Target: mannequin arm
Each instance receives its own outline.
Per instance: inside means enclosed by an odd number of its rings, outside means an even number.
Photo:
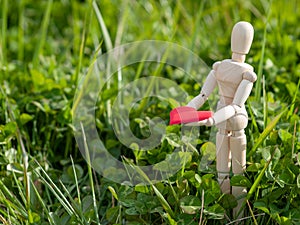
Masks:
[[[243,78],[244,78],[241,82],[235,94],[232,105],[237,105],[240,107],[242,107],[244,105],[250,94],[253,86],[253,84],[256,80],[256,74],[253,72],[248,71],[244,73]]]
[[[201,90],[200,94],[191,100],[187,105],[187,106],[195,108],[196,110],[202,106],[205,102],[211,93],[214,89],[217,83],[216,81],[215,74],[214,76],[215,71],[213,70],[211,70]]]
[[[221,123],[229,119],[234,116],[241,107],[243,107],[251,92],[253,85],[253,83],[256,79],[256,74],[253,72],[246,72],[243,77],[244,77],[236,91],[232,104],[224,107],[217,111],[212,118],[213,122],[213,125]]]
[[[243,76],[244,79],[241,82],[235,94],[232,104],[224,107],[217,111],[211,118],[201,121],[193,123],[188,124],[189,126],[202,125],[210,126],[218,124],[223,122],[229,119],[235,115],[236,115],[238,110],[244,105],[251,92],[253,86],[253,82],[255,82],[256,78],[256,74],[253,72],[247,71]]]

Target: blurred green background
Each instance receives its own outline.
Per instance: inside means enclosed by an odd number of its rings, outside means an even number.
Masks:
[[[59,0],[44,1],[26,0],[0,0],[0,17],[0,79],[1,83],[0,104],[0,223],[5,224],[206,224],[230,224],[234,219],[230,213],[236,201],[232,195],[222,195],[216,181],[213,157],[207,172],[199,167],[202,156],[212,154],[216,148],[209,138],[209,129],[203,128],[203,136],[195,141],[198,147],[179,172],[170,179],[147,187],[139,186],[133,187],[113,183],[96,173],[83,159],[74,139],[72,121],[73,100],[78,81],[85,76],[94,57],[125,43],[144,40],[162,40],[176,43],[194,52],[210,67],[216,61],[230,57],[230,35],[232,27],[237,21],[244,20],[252,23],[255,33],[253,44],[246,61],[254,66],[258,78],[247,104],[250,120],[246,131],[248,140],[248,169],[245,177],[236,177],[235,184],[248,187],[245,224],[300,224],[300,178],[299,129],[300,25],[300,3],[296,0],[217,1],[149,0],[132,1],[106,0],[99,1]],[[140,165],[152,164],[162,160],[177,146],[188,146],[179,140],[180,126],[168,127],[161,145],[152,151],[137,153],[123,146],[115,136],[109,121],[109,103],[117,97],[119,85],[115,77],[110,86],[100,93],[96,112],[99,135],[110,152],[118,159],[128,158],[130,162]],[[201,86],[186,78],[173,68],[139,64],[127,69],[128,75],[123,85],[140,76],[148,76],[155,72],[160,76],[174,80],[193,97],[199,93]],[[131,112],[131,129],[139,138],[149,135],[148,117],[159,115],[167,120],[171,105],[161,103],[156,99],[149,99],[142,108]]]

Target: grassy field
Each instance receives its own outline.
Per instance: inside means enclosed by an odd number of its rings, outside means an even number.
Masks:
[[[222,195],[217,181],[214,157],[215,148],[212,128],[200,128],[200,133],[192,140],[185,139],[180,126],[168,126],[169,111],[177,104],[185,104],[200,91],[202,79],[198,78],[192,79],[176,67],[159,63],[141,61],[128,66],[113,74],[98,93],[90,92],[88,97],[96,99],[94,120],[101,144],[115,158],[129,167],[152,165],[165,160],[177,147],[181,149],[176,159],[181,169],[166,179],[154,182],[142,171],[135,169],[150,185],[146,186],[140,185],[121,184],[112,180],[129,175],[117,169],[111,169],[102,174],[97,173],[96,165],[109,164],[99,157],[97,162],[85,152],[81,153],[74,137],[83,138],[81,144],[86,147],[84,131],[74,125],[74,115],[77,111],[82,87],[86,87],[84,82],[97,56],[108,52],[118,46],[136,41],[155,40],[172,42],[192,51],[203,60],[198,67],[189,67],[189,59],[185,59],[190,73],[195,77],[201,71],[206,73],[214,62],[230,57],[230,34],[232,26],[240,19],[251,22],[255,30],[253,45],[246,61],[254,66],[258,78],[246,106],[249,113],[249,124],[246,131],[248,141],[247,152],[247,169],[245,177],[235,176],[231,184],[248,187],[248,193],[245,204],[245,218],[237,223],[270,225],[277,224],[300,224],[300,132],[299,114],[300,54],[300,2],[296,0],[213,1],[121,0],[86,1],[82,0],[0,0],[0,9],[0,106],[0,223],[16,225],[25,224],[126,224],[131,225],[140,224],[203,225],[234,224],[235,219],[230,213],[236,202],[232,195]],[[129,127],[138,140],[125,139],[126,144],[119,140],[113,128],[113,104],[123,88],[142,78],[147,80],[142,86],[145,90],[128,114],[129,126],[120,122],[120,127]],[[151,76],[167,79],[188,95],[186,101],[176,102],[178,92],[170,90],[167,101],[154,96],[150,96],[148,90],[158,84],[147,79]],[[139,141],[152,135],[150,119],[157,116],[165,122],[165,126],[156,127],[162,135],[157,146],[144,150]],[[126,91],[127,97],[120,100],[118,110],[128,106],[134,94],[142,91],[135,86]],[[202,109],[209,109],[214,103],[213,96],[211,102]],[[159,174],[164,172],[164,166],[156,168]]]

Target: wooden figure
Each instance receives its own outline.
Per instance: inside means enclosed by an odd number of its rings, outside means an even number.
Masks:
[[[250,23],[242,21],[235,24],[231,34],[231,45],[232,55],[231,59],[226,59],[222,61],[215,62],[201,90],[200,94],[191,100],[187,106],[197,109],[202,106],[216,86],[218,86],[219,92],[219,101],[217,106],[217,110],[211,118],[197,122],[189,123],[188,126],[198,126],[203,125],[210,126],[215,125],[218,129],[216,140],[216,162],[218,177],[218,181],[221,187],[222,193],[232,193],[238,200],[238,205],[234,210],[234,216],[241,218],[242,214],[237,215],[241,208],[245,196],[247,192],[246,187],[230,186],[230,168],[234,175],[243,175],[246,167],[246,137],[244,130],[248,123],[248,116],[244,105],[251,92],[253,85],[257,78],[252,66],[245,62],[245,57],[248,53],[252,43],[254,32],[252,25]]]

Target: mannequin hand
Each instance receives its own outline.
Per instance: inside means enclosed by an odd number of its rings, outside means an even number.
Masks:
[[[201,121],[189,123],[185,124],[185,126],[204,126],[202,125],[207,126],[212,126],[214,123],[214,121],[212,117],[209,118]]]

